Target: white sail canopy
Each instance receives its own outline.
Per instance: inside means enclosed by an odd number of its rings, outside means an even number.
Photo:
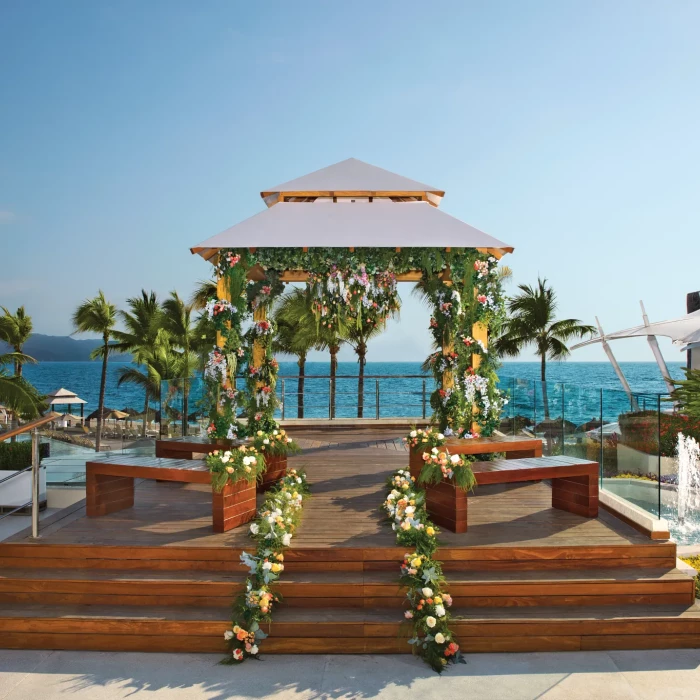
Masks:
[[[696,311],[679,318],[671,320],[650,323],[611,333],[605,333],[605,339],[610,340],[635,337],[658,336],[669,337],[675,345],[679,345],[681,350],[694,346],[700,342],[700,311]],[[602,337],[597,337],[578,344],[571,347],[574,349],[602,341]]]

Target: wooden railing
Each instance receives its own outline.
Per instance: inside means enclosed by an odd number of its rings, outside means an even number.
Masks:
[[[30,431],[60,418],[62,414],[54,411],[39,418],[24,424],[12,430],[0,433],[0,443],[8,439]]]
[[[60,417],[60,413],[52,412],[12,430],[0,434],[0,442],[31,431],[32,450],[32,466],[27,468],[2,479],[2,483],[22,474],[31,469],[32,473],[32,497],[30,501],[17,507],[2,515],[0,519],[8,516],[31,505],[32,509],[32,538],[39,538],[39,494],[40,488],[39,469],[40,465],[39,450],[39,435],[38,428],[51,422]]]

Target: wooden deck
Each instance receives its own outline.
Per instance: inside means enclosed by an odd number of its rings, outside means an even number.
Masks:
[[[370,431],[363,433],[340,431],[330,442],[328,431],[305,431],[294,434],[304,450],[302,455],[288,459],[290,466],[306,469],[313,494],[305,507],[302,523],[294,542],[294,549],[351,547],[356,548],[395,548],[395,535],[383,521],[379,506],[383,500],[386,479],[395,469],[408,466],[408,453],[396,432]],[[85,517],[85,505],[81,504],[42,523],[42,543],[127,546],[250,547],[246,527],[217,535],[211,531],[211,490],[207,485],[143,482],[137,484],[134,508],[91,520]],[[551,489],[543,483],[479,486],[470,498],[469,532],[462,534],[444,532],[440,538],[445,547],[526,547],[607,546],[637,544],[655,546],[647,537],[603,511],[595,520],[551,508]],[[27,532],[15,536],[8,541],[31,541]]]
[[[88,520],[81,503],[43,522],[41,541],[35,544],[23,532],[0,545],[0,647],[153,651],[224,651],[223,637],[232,596],[239,590],[246,573],[238,560],[241,550],[253,548],[245,526],[216,535],[211,526],[211,490],[207,485],[146,482],[136,484],[134,507],[113,514]],[[694,580],[676,567],[676,543],[650,539],[606,512],[592,519],[551,508],[551,490],[546,483],[480,486],[470,498],[468,533],[443,533],[440,554],[454,601],[455,632],[465,651],[520,651],[700,646],[700,614],[694,604]],[[404,593],[397,584],[398,561],[403,554],[380,512],[387,476],[398,467],[408,467],[408,454],[395,430],[334,431],[303,429],[294,434],[305,451],[289,463],[307,470],[312,489],[299,530],[285,558],[285,572],[278,588],[283,597],[263,649],[264,653],[410,653],[400,631]]]

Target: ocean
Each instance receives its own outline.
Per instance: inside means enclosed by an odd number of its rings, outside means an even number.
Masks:
[[[549,362],[547,368],[547,382],[566,384],[550,391],[549,401],[566,403],[565,414],[575,422],[587,420],[599,413],[600,389],[605,389],[605,413],[615,414],[624,410],[627,400],[610,364],[606,362]],[[433,379],[421,373],[419,362],[369,362],[366,367],[364,399],[365,417],[376,417],[378,397],[380,417],[399,416],[421,416],[424,409],[430,415],[429,399]],[[25,365],[25,376],[42,392],[47,393],[62,387],[71,390],[88,402],[84,409],[86,415],[97,408],[101,369],[100,362],[43,362],[36,365]],[[529,406],[538,399],[526,381],[516,383],[515,379],[538,380],[540,371],[539,362],[504,362],[499,374],[503,387],[515,392],[511,407],[506,410],[512,415],[533,413]],[[329,363],[308,361],[306,368],[305,417],[328,418],[328,385]],[[654,362],[622,362],[621,366],[634,392],[649,394],[648,405],[655,405],[656,401],[652,394],[666,393],[666,387]],[[139,388],[129,385],[118,386],[119,369],[128,365],[112,361],[108,367],[105,403],[110,409],[143,408],[144,396]],[[297,414],[297,366],[295,362],[281,362],[278,395],[284,390],[285,417],[294,418]],[[353,417],[357,416],[357,379],[339,378],[336,385],[336,417]],[[357,376],[357,362],[340,362],[338,376]],[[682,362],[668,363],[673,378],[683,378]],[[195,382],[190,407],[194,406],[199,390]]]

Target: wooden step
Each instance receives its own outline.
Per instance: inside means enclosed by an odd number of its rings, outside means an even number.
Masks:
[[[690,604],[694,599],[694,579],[685,572],[677,569],[602,569],[598,570],[569,570],[508,572],[478,571],[449,572],[448,588],[457,606],[482,607],[510,607],[651,604]],[[245,576],[242,572],[132,571],[15,568],[4,571],[0,577],[0,602],[95,605],[229,607],[234,596],[240,592]],[[396,571],[330,571],[320,572],[287,571],[276,587],[288,607],[388,608],[399,609],[405,607],[405,592],[399,584]]]
[[[454,609],[451,627],[464,652],[553,651],[606,649],[700,648],[700,607],[694,606],[675,606],[566,609],[552,608],[492,610]],[[19,649],[70,649],[79,650],[226,653],[223,633],[231,624],[221,609],[188,609],[93,606],[89,608],[70,606],[25,605],[20,609],[12,605],[0,604],[0,647]],[[264,644],[264,653],[411,653],[406,641],[409,630],[394,610],[302,609],[281,608],[276,612],[274,624],[264,629],[271,634]]]
[[[0,571],[13,568],[45,568],[126,570],[245,571],[239,560],[242,549],[230,547],[187,547],[177,546],[155,547],[130,547],[99,545],[0,543]],[[675,568],[676,546],[674,542],[650,542],[646,544],[598,546],[482,547],[442,547],[437,554],[446,571],[492,570],[513,571],[527,570],[637,568]],[[337,547],[333,548],[293,548],[284,555],[287,571],[363,571],[380,570],[395,571],[397,564],[403,557],[406,548],[370,548]]]

